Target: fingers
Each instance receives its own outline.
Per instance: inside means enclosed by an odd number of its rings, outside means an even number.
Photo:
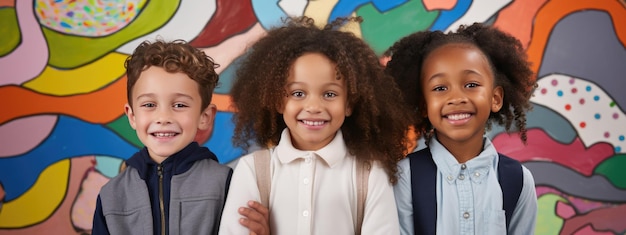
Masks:
[[[269,216],[269,212],[268,208],[264,206],[260,203],[256,201],[248,201],[248,206],[253,209],[259,213],[265,218],[267,219]]]
[[[270,235],[269,222],[269,210],[265,207],[259,203],[254,201],[249,201],[248,204],[249,207],[242,207],[237,211],[244,217],[239,220],[240,224],[249,229],[251,234],[258,235]]]

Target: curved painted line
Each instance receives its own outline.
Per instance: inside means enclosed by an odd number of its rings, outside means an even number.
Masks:
[[[75,95],[87,93],[95,91],[113,82],[125,73],[124,63],[128,55],[113,52],[87,65],[71,70],[63,70],[48,66],[44,70],[39,76],[23,84],[23,87],[28,88],[40,93],[59,96]]]
[[[289,17],[278,4],[278,0],[269,1],[265,0],[251,0],[252,4],[256,17],[263,28],[267,30],[271,29],[273,26],[281,25],[281,19]]]
[[[256,17],[254,14],[251,3],[247,1],[217,0],[215,12],[212,19],[208,22],[204,28],[190,43],[193,47],[208,47],[213,46],[225,40],[229,37],[240,32],[245,31],[251,27],[256,23]]]
[[[6,86],[0,87],[0,96],[5,97],[13,97],[13,99],[0,99],[0,107],[4,107],[7,109],[0,113],[0,125],[11,120],[31,115],[50,114],[60,114],[77,117],[89,122],[96,123],[107,123],[113,121],[123,113],[123,106],[126,102],[126,77],[124,76],[105,88],[91,93],[62,97],[58,97],[41,94],[18,86]]]
[[[539,10],[549,0],[527,0],[525,1],[514,1],[505,8],[498,12],[498,16],[494,24],[494,26],[510,34],[520,40],[524,48],[528,48],[530,41],[534,18]]]
[[[528,138],[527,145],[524,145],[516,134],[509,135],[505,133],[500,134],[493,139],[493,144],[497,147],[498,152],[514,158],[522,162],[538,160],[543,161],[551,161],[565,166],[576,171],[585,176],[592,176],[594,170],[600,163],[614,155],[613,147],[609,144],[605,143],[597,143],[587,148],[578,137],[572,143],[566,144],[556,142],[541,129],[531,129],[527,131]]]
[[[13,200],[9,200],[3,206],[0,216],[0,228],[18,228],[32,225],[43,221],[50,216],[61,202],[65,196],[70,169],[70,160],[64,159],[51,165],[42,171],[37,180],[28,191],[24,192],[20,197]]]
[[[168,41],[176,39],[181,39],[189,41],[196,37],[202,30],[204,26],[211,18],[215,12],[216,8],[216,0],[184,0],[186,1],[181,1],[177,11],[173,16],[164,26],[149,34],[138,38],[132,41],[128,42],[116,49],[116,51],[126,54],[131,54],[139,44],[146,40],[154,41],[157,38],[162,38]]]
[[[436,10],[447,11],[451,10],[458,4],[458,0],[423,0],[424,6],[427,10],[431,11]]]
[[[451,24],[460,19],[469,9],[472,4],[473,0],[458,0],[453,8],[449,10],[441,10],[439,17],[435,21],[431,27],[430,30],[434,31],[439,30],[443,31],[451,26]],[[439,1],[434,0],[437,2]]]
[[[330,22],[339,17],[348,17],[360,7],[367,4],[371,4],[381,13],[383,13],[407,2],[407,0],[340,0],[334,7],[331,12],[330,16],[327,20]]]
[[[71,209],[72,224],[77,227],[86,231],[91,230],[93,223],[93,218],[96,205],[97,197],[100,191],[101,187],[110,180],[92,168],[90,168],[85,174],[84,178],[79,178],[75,181],[81,181],[80,193],[77,196]],[[119,164],[118,166],[118,172],[119,170]]]
[[[626,190],[619,190],[616,188],[602,176],[595,175],[590,177],[586,177],[570,169],[556,163],[548,162],[526,162],[522,164],[527,167],[532,173],[534,177],[536,186],[543,186],[545,185],[554,187],[569,195],[586,199],[602,201],[614,203],[622,203],[626,202]]]
[[[449,26],[445,31],[455,31],[460,25],[471,24],[475,22],[485,22],[507,5],[512,1],[510,0],[478,0],[472,2],[471,5],[464,15]]]
[[[229,112],[218,112],[215,118],[214,126],[219,129],[214,130],[212,137],[203,145],[210,149],[216,154],[218,158],[220,163],[227,163],[243,155],[243,151],[241,148],[237,148],[233,146],[232,139],[234,131],[234,125],[232,121],[233,113]]]
[[[0,70],[4,79],[0,79],[0,85],[14,84],[18,85],[35,77],[44,69],[48,61],[49,56],[47,43],[36,17],[33,12],[33,7],[34,1],[16,1],[15,5],[21,36],[21,43],[13,52],[6,56],[0,58]],[[15,69],[16,64],[20,66],[20,69]]]
[[[534,232],[537,234],[558,234],[558,232],[561,228],[563,223],[563,219],[556,214],[556,205],[560,202],[566,202],[566,199],[558,195],[552,194],[547,194],[541,196],[537,198],[538,211],[537,212],[536,228]]]
[[[0,125],[0,158],[4,157],[17,155],[26,153],[37,146],[39,144],[48,136],[53,129],[57,120],[57,117],[53,115],[41,115],[37,116],[27,117],[19,119]]]
[[[258,23],[244,33],[234,36],[214,47],[202,49],[205,53],[213,58],[221,66],[215,70],[217,73],[221,73],[238,57],[244,54],[246,49],[259,39],[260,37],[264,36],[266,32],[262,26]],[[227,107],[220,107],[218,104],[218,108],[226,111]]]
[[[130,24],[113,34],[103,37],[85,37],[65,34],[46,28],[42,28],[48,44],[50,52],[50,57],[48,61],[49,66],[66,69],[70,69],[82,66],[97,60],[99,58],[115,50],[115,49],[131,40],[156,30],[168,21],[174,14],[181,0],[171,0],[169,1],[148,1],[140,12]]]
[[[69,178],[64,180],[69,181],[67,191],[65,194],[65,198],[51,216],[44,221],[38,224],[26,227],[13,229],[0,229],[0,233],[6,232],[15,235],[46,234],[50,234],[52,230],[56,234],[74,234],[78,235],[88,233],[91,231],[78,231],[73,225],[70,210],[79,192],[81,183],[84,176],[89,169],[93,168],[93,157],[81,157],[71,159],[71,166],[69,170]]]
[[[35,182],[42,170],[54,163],[64,159],[73,158],[78,156],[93,155],[99,155],[114,156],[126,159],[139,150],[138,149],[122,139],[112,131],[101,125],[88,123],[77,119],[65,116],[60,116],[55,128],[47,139],[41,144],[31,151],[25,154],[7,158],[0,158],[0,182],[3,186],[6,193],[5,201],[10,201],[23,195]]]
[[[607,234],[618,234],[626,231],[626,223],[623,222],[626,217],[626,204],[623,204],[610,207],[597,209],[585,214],[578,215],[572,218],[566,220],[560,233],[561,234],[591,234],[591,232],[607,232]],[[585,230],[589,233],[580,232]]]
[[[626,47],[626,8],[618,1],[610,0],[582,1],[554,0],[546,3],[538,12],[534,20],[531,40],[527,50],[528,58],[531,63],[531,68],[536,74],[539,71],[550,34],[558,22],[567,15],[580,10],[599,10],[607,12],[613,20],[615,30],[621,43]]]

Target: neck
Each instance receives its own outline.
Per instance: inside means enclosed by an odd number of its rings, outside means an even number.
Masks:
[[[483,137],[479,138],[474,138],[463,141],[457,141],[441,138],[436,138],[455,158],[459,163],[464,163],[472,159],[477,156],[483,151],[484,141]]]

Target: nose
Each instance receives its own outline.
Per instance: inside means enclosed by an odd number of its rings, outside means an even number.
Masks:
[[[304,108],[305,110],[306,111],[312,113],[317,113],[321,112],[322,102],[319,98],[314,97],[310,97],[306,99]]]
[[[172,123],[172,111],[170,107],[164,107],[162,106],[158,108],[156,112],[155,121],[158,124],[168,124]]]
[[[452,89],[449,94],[447,105],[455,105],[464,104],[468,102],[467,96],[466,95],[462,90],[458,89]]]

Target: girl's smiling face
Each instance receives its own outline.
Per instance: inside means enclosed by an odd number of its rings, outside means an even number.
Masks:
[[[290,132],[292,144],[299,150],[317,150],[322,148],[332,141],[337,132],[341,127],[346,117],[351,114],[351,110],[347,103],[347,89],[345,79],[338,80],[336,76],[336,65],[325,56],[319,53],[307,53],[296,59],[290,69],[285,88],[287,95],[283,100],[283,105],[279,109]]]
[[[482,145],[482,140],[485,130],[486,124],[491,113],[499,111],[502,106],[503,96],[503,89],[495,84],[494,76],[487,58],[476,46],[470,44],[456,43],[450,43],[437,48],[428,55],[424,61],[421,72],[422,91],[424,95],[428,119],[435,129],[439,141],[445,146],[454,146],[452,144],[468,143]]]

